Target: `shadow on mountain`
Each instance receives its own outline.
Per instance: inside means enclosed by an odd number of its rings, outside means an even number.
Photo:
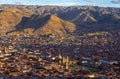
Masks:
[[[50,15],[44,16],[46,17],[41,17],[40,15],[36,15],[34,14],[30,17],[23,17],[20,23],[19,23],[14,27],[15,28],[6,33],[8,34],[12,32],[23,31],[25,29],[29,29],[30,28],[34,30],[34,31],[38,29],[43,26],[45,26],[43,25],[47,23],[46,22],[50,19]]]
[[[14,29],[10,30],[12,31],[7,32],[7,34],[15,32],[16,32],[20,33],[18,32],[32,34],[34,33],[35,34],[50,34],[48,33],[53,34],[64,34],[62,35],[66,34],[71,33],[75,30],[75,25],[72,23],[68,21],[63,20],[55,15],[51,14],[41,15],[34,15],[36,14],[32,15],[31,17],[23,17],[20,23],[15,26]]]

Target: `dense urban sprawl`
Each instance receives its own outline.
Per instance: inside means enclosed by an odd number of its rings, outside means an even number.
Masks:
[[[63,37],[59,35],[51,35],[53,34],[45,35],[1,35],[0,38],[0,78],[7,79],[41,79],[45,78],[52,79],[60,79],[67,78],[72,79],[76,78],[81,79],[91,79],[89,78],[98,79],[120,79],[120,57],[119,59],[120,53],[120,33],[119,31],[116,31],[108,33],[110,32],[95,33],[85,34],[81,36],[76,36],[68,35],[64,37]]]

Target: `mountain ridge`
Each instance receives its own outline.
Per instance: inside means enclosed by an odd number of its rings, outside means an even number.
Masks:
[[[61,19],[74,23],[76,27],[74,28],[76,28],[75,32],[80,33],[92,32],[99,31],[107,31],[115,29],[119,29],[120,27],[120,8],[113,8],[107,7],[109,8],[101,7],[83,6],[72,6],[68,7],[60,6],[30,6],[20,5],[22,6],[14,5],[1,5],[0,8],[1,9],[0,12],[1,16],[3,15],[7,20],[6,19],[5,22],[7,22],[7,24],[3,23],[2,23],[4,20],[3,18],[0,18],[0,25],[4,24],[6,25],[4,26],[8,28],[8,29],[4,28],[1,26],[0,26],[1,30],[5,30],[4,33],[8,31],[9,33],[9,29],[12,29],[16,26],[20,29],[21,28],[30,26],[29,24],[33,24],[33,27],[34,25],[36,29],[35,22],[37,26],[38,24],[39,26],[39,22],[36,21],[40,19],[36,16],[33,17],[32,15],[36,15],[43,16],[43,20],[45,19],[44,15],[49,15],[47,14],[54,15],[55,15]],[[6,9],[6,8],[10,9],[5,11],[8,11],[8,13],[9,14],[5,13],[10,16],[5,17],[4,9]],[[14,12],[11,11],[15,9],[19,10]],[[21,21],[22,19],[22,24],[20,25]],[[10,14],[9,10],[10,11],[12,12]],[[58,25],[60,24],[61,26],[60,22]],[[25,23],[28,22],[27,24]],[[42,22],[40,23],[41,24],[42,24]],[[27,26],[22,26],[25,25]],[[36,17],[36,19],[34,18]],[[28,20],[29,18],[29,22]],[[31,18],[31,22],[30,20]],[[18,24],[19,26],[17,26]],[[1,34],[3,34],[2,32]],[[14,14],[11,14],[12,13]],[[8,18],[10,19],[7,19]],[[14,21],[11,21],[12,20]],[[11,25],[12,24],[14,25]]]
[[[9,33],[16,32],[20,33],[22,32],[30,34],[59,34],[64,35],[69,33],[74,32],[75,28],[75,25],[74,24],[67,21],[63,20],[58,17],[54,15],[48,14],[49,15],[45,15],[39,16],[41,15],[34,15],[36,14],[33,15],[25,20],[27,20],[27,21],[23,23],[24,22],[22,22],[15,26],[15,30],[14,31],[10,31]]]

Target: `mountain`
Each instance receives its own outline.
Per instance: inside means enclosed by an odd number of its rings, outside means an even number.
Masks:
[[[23,16],[29,17],[32,13],[33,15],[33,12],[29,10],[27,10],[27,9],[23,11],[19,9],[15,8],[3,8],[5,9],[0,9],[0,34],[4,34],[5,33],[9,30],[13,28],[14,28],[14,26],[20,22]]]
[[[65,34],[66,32],[62,30],[62,32],[60,31],[58,32],[60,26],[66,25],[68,23],[68,24],[70,27],[74,25],[74,23],[76,27],[74,28],[77,29],[73,32],[76,32],[78,34],[91,32],[104,31],[120,30],[120,8],[109,7],[85,6],[71,6],[67,7],[61,6],[47,6],[25,5],[0,5],[0,16],[3,16],[1,17],[0,18],[0,30],[3,30],[1,31],[0,32],[3,33],[8,32],[14,29],[16,29],[16,31],[20,31],[21,30],[24,34],[25,30],[27,34],[28,31],[27,31],[28,27],[30,29],[31,27],[31,32],[29,31],[30,33],[46,33],[47,31],[51,33],[51,31],[56,34],[60,33]],[[50,18],[51,17],[57,18],[57,20],[60,20],[62,19],[62,23],[59,22],[54,19],[48,19],[48,14]],[[11,12],[14,11],[14,9],[19,11]],[[54,30],[50,30],[50,29],[51,28],[55,29]],[[45,27],[45,31],[44,29],[43,27]],[[7,9],[7,10],[4,9],[8,8]],[[43,21],[45,22],[40,22]],[[64,22],[65,21],[66,21],[68,22]],[[42,29],[44,30],[39,30]],[[5,29],[4,27],[5,25]],[[50,28],[48,27],[50,26]],[[7,30],[6,28],[7,26]],[[25,29],[26,27],[27,29]],[[55,17],[56,16],[58,17]],[[59,19],[58,18],[59,16]],[[73,23],[70,23],[71,22]]]
[[[8,33],[13,33],[11,34],[16,33],[14,34],[18,33],[22,33],[35,34],[58,34],[63,35],[74,32],[75,30],[75,25],[73,23],[63,20],[56,16],[52,14],[42,15],[37,15],[36,14],[32,15],[32,16],[28,18],[29,17],[23,17],[22,21],[13,28],[16,30],[12,30]]]
[[[98,21],[89,13],[87,12],[81,12],[80,14],[75,17],[72,21],[76,23],[82,23],[80,24],[84,23],[88,23],[89,22],[90,23]]]

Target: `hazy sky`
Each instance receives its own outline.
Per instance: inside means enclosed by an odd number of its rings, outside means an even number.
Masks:
[[[0,4],[16,4],[14,3],[18,4],[22,4],[33,5],[54,5],[67,6],[80,5],[84,5],[97,6],[112,7],[120,7],[120,0],[0,0]]]

